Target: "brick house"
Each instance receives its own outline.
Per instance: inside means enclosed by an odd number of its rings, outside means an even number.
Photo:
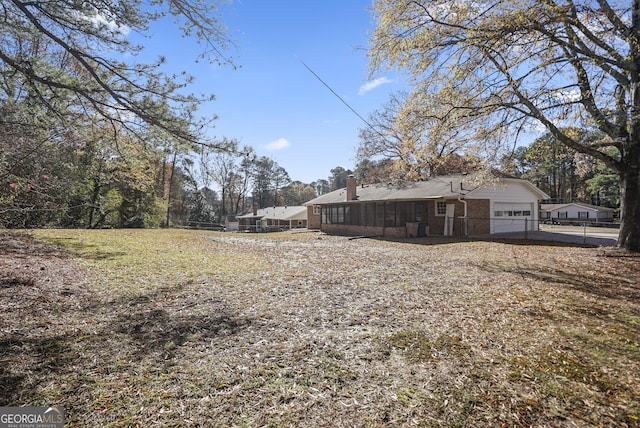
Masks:
[[[550,197],[527,181],[515,178],[494,176],[481,181],[479,174],[459,174],[435,177],[424,181],[361,185],[358,186],[354,177],[349,177],[347,187],[325,194],[306,203],[309,229],[318,229],[329,234],[350,235],[371,235],[402,238],[431,235],[462,236],[491,234],[538,229],[539,201]]]

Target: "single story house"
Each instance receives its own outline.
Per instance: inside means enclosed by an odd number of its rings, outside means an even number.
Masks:
[[[540,219],[543,221],[565,221],[569,222],[574,221],[595,221],[609,222],[613,221],[613,214],[615,210],[612,208],[602,207],[584,203],[566,203],[562,204],[540,204]]]
[[[237,216],[238,226],[238,230],[243,231],[256,231],[260,232],[269,231],[286,230],[296,228],[307,228],[307,208],[304,206],[275,206],[261,209],[254,209],[253,213]]]
[[[423,181],[380,184],[357,185],[354,176],[348,178],[346,187],[318,197],[306,203],[308,211],[308,229],[318,229],[329,234],[354,235],[372,235],[390,237],[416,237],[429,235],[462,236],[491,234],[538,229],[539,201],[550,197],[529,182],[518,178],[492,176],[482,180],[480,174],[459,174],[435,177]]]

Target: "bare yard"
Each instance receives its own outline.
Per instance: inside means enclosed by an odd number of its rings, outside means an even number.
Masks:
[[[640,426],[640,257],[607,249],[533,242],[460,241],[429,238],[401,242],[367,239],[354,240],[311,233],[241,234],[171,230],[40,230],[27,235],[0,234],[0,406],[62,404],[69,426],[239,426],[379,427],[394,426]]]

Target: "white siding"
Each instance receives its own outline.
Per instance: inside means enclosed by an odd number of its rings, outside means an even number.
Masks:
[[[552,219],[558,219],[558,213],[567,213],[566,217],[561,218],[574,219],[579,219],[579,212],[588,212],[588,218],[584,218],[584,220],[593,220],[597,218],[597,211],[586,207],[582,207],[574,205],[568,205],[568,206],[552,211]]]
[[[513,202],[517,203],[522,202],[537,202],[539,198],[538,195],[534,194],[526,185],[518,182],[508,182],[510,183],[502,184],[498,183],[484,186],[471,192],[468,196],[469,198],[478,199],[488,199],[492,201],[503,202]]]
[[[505,220],[496,218],[494,214],[496,210],[502,210],[510,204],[521,209],[531,210],[531,215],[527,217],[528,221],[527,224],[529,230],[537,230],[538,226],[538,205],[539,195],[535,193],[526,185],[522,183],[514,181],[510,181],[505,183],[498,183],[486,185],[471,192],[466,197],[476,199],[490,199],[490,233],[497,233],[520,230],[524,230],[524,217],[520,217],[520,220],[518,224],[522,223],[522,227],[517,227],[514,222],[512,231]]]

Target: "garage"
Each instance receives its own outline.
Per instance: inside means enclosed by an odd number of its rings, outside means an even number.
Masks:
[[[526,229],[535,231],[534,226],[533,207],[531,203],[515,203],[495,202],[491,220],[492,224],[492,233],[503,233],[524,231]]]

